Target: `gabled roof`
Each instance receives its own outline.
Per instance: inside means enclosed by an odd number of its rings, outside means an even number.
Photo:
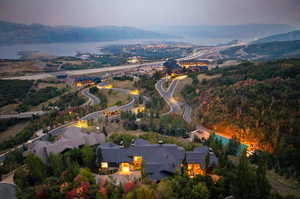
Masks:
[[[90,133],[91,134],[83,133],[80,128],[72,126],[67,128],[63,135],[60,139],[53,143],[46,141],[38,141],[34,143],[33,144],[32,148],[29,149],[29,151],[41,158],[44,162],[46,162],[48,158],[48,157],[51,153],[56,154],[60,153],[68,149],[78,148],[79,146],[86,145],[93,145],[102,143],[106,140],[104,134]]]
[[[2,183],[0,183],[0,196],[1,196],[0,198],[3,199],[1,198],[6,199],[17,199],[16,194],[16,186],[12,184]]]
[[[209,166],[211,166],[215,164],[218,164],[218,159],[213,152],[210,152],[209,147],[205,146],[201,146],[203,147],[198,147],[191,151],[186,152],[186,161],[189,165],[189,163],[194,164],[200,164],[201,168],[204,169],[206,168],[206,160],[205,160],[208,154],[209,156]]]
[[[142,139],[136,139],[133,146],[127,148],[123,148],[117,145],[105,144],[99,146],[97,150],[97,154],[101,153],[102,159],[101,161],[106,162],[113,163],[132,162],[133,156],[142,156],[143,158],[144,168],[146,172],[150,174],[150,178],[154,180],[158,180],[165,177],[175,173],[177,169],[180,169],[180,165],[184,157],[185,152],[183,148],[173,144],[151,144],[147,141]]]

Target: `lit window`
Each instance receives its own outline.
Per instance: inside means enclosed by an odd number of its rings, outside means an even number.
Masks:
[[[130,164],[128,163],[121,163],[120,166],[120,170],[122,173],[126,173],[130,172]]]
[[[134,169],[141,169],[143,159],[142,156],[135,156],[134,155],[133,160]]]
[[[108,168],[108,163],[106,162],[101,162],[101,168],[104,169]]]

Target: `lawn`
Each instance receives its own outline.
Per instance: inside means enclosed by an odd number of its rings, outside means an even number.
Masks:
[[[131,89],[136,89],[134,86],[134,81],[127,80],[123,81],[114,80],[110,83],[112,84],[114,88],[121,88],[128,89],[133,90]]]
[[[6,130],[2,132],[0,132],[0,143],[4,141],[10,139],[8,138],[13,137],[24,129],[30,122],[28,121],[23,121],[25,122],[21,122],[10,127]]]
[[[109,107],[117,105],[123,105],[129,103],[131,100],[131,96],[117,91],[104,89],[100,91],[105,95],[106,95],[108,100],[107,105]]]

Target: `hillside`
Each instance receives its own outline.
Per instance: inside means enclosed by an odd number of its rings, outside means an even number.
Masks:
[[[270,36],[257,40],[254,42],[252,42],[256,44],[261,43],[265,43],[277,41],[289,41],[300,40],[300,30],[296,30],[298,31],[287,32],[289,33],[278,34]]]
[[[221,53],[224,57],[226,59],[236,59],[257,60],[270,60],[274,59],[291,58],[300,57],[300,40],[296,40],[298,41],[285,41],[275,42],[265,43],[253,44],[242,46],[238,46],[234,47],[221,51]]]
[[[299,133],[300,129],[300,106],[299,102],[300,96],[300,59],[290,59],[273,62],[265,62],[256,64],[249,62],[236,66],[213,70],[207,74],[220,75],[222,77],[207,80],[197,84],[187,86],[183,91],[183,95],[188,103],[192,105],[195,110],[196,116],[204,125],[228,137],[235,136],[247,143],[251,144],[256,148],[265,150],[273,153],[274,157],[270,162],[271,167],[277,166],[282,172],[286,172],[286,168],[296,173],[298,180],[300,176],[300,137]]]
[[[209,38],[222,39],[220,38],[233,40],[240,39],[249,39],[251,40],[258,37],[259,38],[275,34],[285,33],[296,29],[291,26],[283,24],[247,24],[243,25],[218,25],[188,26],[169,26],[149,28],[153,31],[160,32],[166,34],[173,34],[184,37],[191,38],[197,38],[202,39]]]
[[[165,38],[170,36],[163,34],[152,32],[130,27],[124,27],[108,26],[87,28],[77,27],[55,27],[36,24],[28,25],[12,23],[0,21],[0,45],[22,44],[35,43],[43,43],[66,42],[80,42],[103,41],[110,41],[126,39],[133,39],[156,38]]]

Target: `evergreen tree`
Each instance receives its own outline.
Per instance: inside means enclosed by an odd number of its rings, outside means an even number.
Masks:
[[[64,163],[61,155],[57,154],[50,154],[49,159],[49,165],[51,169],[52,174],[56,176],[59,176],[64,169],[65,167],[64,168]]]
[[[268,198],[270,195],[271,188],[266,177],[266,162],[264,160],[260,160],[258,166],[257,170],[256,171],[256,176],[257,186],[259,194],[259,197],[262,199]]]

